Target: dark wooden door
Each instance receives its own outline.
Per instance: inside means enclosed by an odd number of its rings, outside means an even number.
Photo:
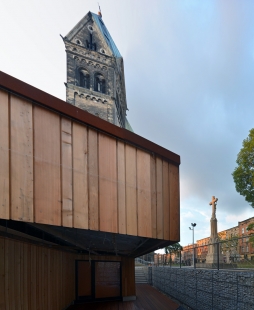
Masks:
[[[95,261],[76,261],[76,301],[94,300],[98,300],[117,299],[121,298],[121,262]]]
[[[92,299],[93,295],[92,288],[92,266],[90,262],[88,261],[77,261],[76,264],[76,299],[81,300]]]

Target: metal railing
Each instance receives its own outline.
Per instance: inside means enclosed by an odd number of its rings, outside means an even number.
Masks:
[[[135,257],[135,262],[136,266],[137,264],[149,266],[154,265],[154,262],[152,261],[147,261],[139,257],[138,257],[136,259]]]
[[[254,235],[247,235],[239,237],[234,237],[214,243],[207,243],[199,246],[195,245],[193,249],[193,245],[186,246],[183,250],[168,254],[154,254],[154,264],[157,266],[163,266],[183,268],[198,268],[221,269],[254,269],[254,246],[250,240]]]

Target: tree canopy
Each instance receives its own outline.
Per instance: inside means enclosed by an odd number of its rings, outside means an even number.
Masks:
[[[236,191],[240,193],[240,195],[244,196],[246,201],[254,208],[254,128],[251,129],[247,138],[243,140],[243,146],[239,153],[238,153],[236,162],[238,165],[232,174],[235,183]]]
[[[254,232],[254,223],[252,223],[248,225],[247,230],[247,231]]]
[[[165,249],[165,254],[171,253],[175,253],[181,251],[182,249],[182,245],[181,247],[180,243],[177,243],[170,245],[166,247],[165,247],[164,251]]]

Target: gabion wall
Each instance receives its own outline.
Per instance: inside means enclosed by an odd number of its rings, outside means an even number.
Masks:
[[[223,310],[227,309],[234,310],[245,310],[254,309],[254,271],[239,271],[231,270],[223,271],[180,268],[160,267],[149,267],[149,283],[161,291],[169,295],[195,310]]]

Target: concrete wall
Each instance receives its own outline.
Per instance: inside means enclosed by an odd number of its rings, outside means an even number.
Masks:
[[[152,285],[161,291],[177,299],[193,309],[202,310],[223,310],[227,309],[234,310],[239,310],[254,309],[254,271],[240,271],[232,270],[228,271],[208,270],[162,267],[149,267],[149,280]]]

